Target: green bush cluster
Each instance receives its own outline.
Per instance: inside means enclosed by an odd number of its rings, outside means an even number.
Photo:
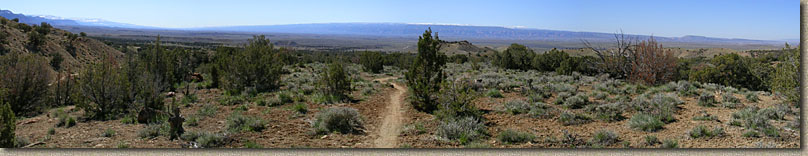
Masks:
[[[434,113],[436,117],[441,120],[452,120],[458,118],[473,117],[471,118],[481,119],[482,113],[479,109],[474,106],[473,101],[478,95],[473,90],[465,81],[459,81],[457,82],[445,82],[439,95],[441,97],[438,101],[439,105],[437,109]]]
[[[583,124],[587,123],[591,121],[591,117],[587,116],[587,115],[575,113],[567,112],[562,112],[559,117],[559,121],[564,125],[574,125]]]
[[[699,138],[704,137],[708,138],[715,137],[719,137],[725,135],[724,129],[720,127],[716,127],[712,130],[707,129],[707,127],[703,125],[698,125],[700,126],[697,126],[690,131],[688,133],[691,138]]]
[[[484,123],[473,117],[467,117],[463,118],[459,118],[451,120],[447,120],[443,121],[438,125],[436,134],[442,139],[450,141],[456,141],[461,144],[465,144],[469,143],[474,142],[488,136],[488,134]]]
[[[497,139],[501,142],[508,144],[515,143],[522,143],[531,141],[536,138],[534,134],[523,132],[518,131],[511,129],[507,129],[504,131],[499,133],[497,137]]]
[[[215,52],[213,69],[218,76],[211,76],[215,79],[218,79],[222,88],[232,93],[240,93],[245,91],[264,92],[277,89],[279,86],[279,82],[282,71],[283,62],[288,61],[283,59],[283,53],[276,50],[269,40],[264,35],[254,36],[243,49],[235,48],[220,48]]]
[[[16,144],[15,138],[16,118],[9,104],[4,102],[0,98],[0,126],[0,141],[0,148],[11,148],[15,147],[15,142]],[[3,94],[1,89],[0,94]]]
[[[186,132],[180,137],[182,140],[191,141],[195,141],[200,146],[204,148],[213,148],[222,146],[226,144],[228,139],[227,138],[227,137],[221,134],[216,134],[208,132]]]
[[[41,56],[27,53],[10,53],[0,57],[0,90],[6,93],[0,94],[0,98],[9,104],[16,116],[32,116],[41,112],[45,108],[50,106],[49,91],[50,87],[48,85],[52,80],[52,76],[47,62],[45,58]]]
[[[608,146],[616,143],[619,142],[619,135],[614,132],[610,130],[607,130],[604,129],[597,131],[593,136],[592,140],[590,142],[596,145],[603,146]]]
[[[567,98],[565,100],[563,104],[564,107],[571,109],[577,109],[582,108],[590,104],[590,102],[588,98],[585,94],[578,94],[578,95]]]
[[[599,105],[589,105],[585,108],[587,112],[591,112],[591,114],[593,114],[596,119],[609,122],[619,121],[625,119],[625,118],[626,117],[622,116],[623,109],[623,105],[625,105],[621,102],[616,102],[612,103]]]
[[[260,132],[266,129],[266,121],[262,120],[263,119],[253,117],[245,116],[238,112],[234,112],[231,116],[227,118],[226,127],[227,130],[231,132]]]
[[[330,64],[327,69],[320,74],[320,78],[318,83],[321,89],[320,90],[321,94],[325,96],[327,103],[341,102],[349,99],[348,95],[352,89],[351,84],[350,74],[346,71],[342,64],[336,62]]]
[[[381,52],[376,52],[366,51],[361,53],[360,52],[360,57],[359,61],[365,71],[373,73],[380,73],[383,69],[384,61]]]
[[[580,57],[571,57],[566,52],[560,51],[555,48],[542,54],[538,54],[526,46],[513,43],[505,51],[499,52],[494,52],[493,57],[492,64],[505,69],[532,70],[555,72],[558,74],[569,75],[575,72],[591,75],[596,73],[595,69],[588,63],[596,60],[595,58],[590,56]]]
[[[716,101],[715,96],[711,93],[707,92],[703,92],[699,95],[698,100],[698,105],[706,107],[714,107],[717,102]]]
[[[314,130],[316,134],[327,134],[333,132],[339,132],[344,134],[351,133],[363,133],[364,131],[363,123],[361,117],[359,113],[356,109],[352,108],[342,107],[335,107],[326,109],[317,114],[315,120],[313,124]]]
[[[636,114],[633,116],[631,118],[628,122],[629,127],[633,129],[638,130],[650,132],[653,132],[663,128],[664,124],[662,121],[655,117],[651,115],[640,113],[641,114]]]
[[[505,111],[512,114],[519,114],[526,113],[530,111],[530,105],[526,102],[522,100],[511,100],[513,101],[509,101],[504,104]]]

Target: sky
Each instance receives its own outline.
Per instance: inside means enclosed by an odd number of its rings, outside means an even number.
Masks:
[[[799,39],[799,2],[792,0],[614,0],[401,0],[135,0],[2,0],[1,9],[29,15],[50,15],[71,18],[97,18],[110,21],[156,27],[178,28],[247,25],[261,25],[362,22],[417,23],[463,24],[469,25],[519,27],[556,30],[598,32],[613,33],[621,30],[628,34],[650,35],[672,37],[691,35],[714,37],[772,40]]]

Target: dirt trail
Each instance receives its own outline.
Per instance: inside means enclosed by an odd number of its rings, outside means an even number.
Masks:
[[[375,140],[375,148],[395,148],[397,144],[397,138],[399,134],[400,130],[402,126],[403,112],[404,110],[402,106],[404,102],[404,98],[403,96],[407,89],[397,84],[390,82],[397,91],[390,95],[390,101],[386,107],[387,111],[385,116],[381,127],[379,130],[380,137]],[[385,82],[396,77],[387,77],[385,78],[375,79],[381,82]]]

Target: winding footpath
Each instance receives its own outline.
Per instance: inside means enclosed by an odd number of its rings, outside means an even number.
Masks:
[[[385,116],[381,127],[379,130],[379,136],[374,142],[376,148],[395,148],[397,145],[397,138],[400,132],[402,126],[403,112],[404,110],[402,106],[404,102],[404,98],[403,96],[407,90],[406,88],[394,83],[390,82],[397,91],[390,95],[390,100],[386,108]],[[388,82],[392,79],[395,79],[395,77],[387,77],[385,78],[375,79],[381,82]]]

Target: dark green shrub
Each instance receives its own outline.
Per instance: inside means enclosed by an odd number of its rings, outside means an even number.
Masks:
[[[565,60],[569,59],[569,55],[565,52],[557,50],[558,49],[553,48],[552,50],[548,51],[543,54],[538,54],[533,58],[532,63],[533,68],[538,70],[541,71],[555,71],[557,70],[555,69],[560,67],[562,62]]]
[[[647,135],[644,137],[645,143],[648,146],[652,146],[656,144],[661,143],[656,136],[652,135]]]
[[[497,137],[497,139],[501,142],[508,144],[515,143],[522,143],[531,141],[535,139],[535,135],[531,134],[532,133],[521,132],[514,130],[510,129],[506,129],[506,130],[500,133]]]
[[[502,98],[504,97],[499,90],[495,89],[490,89],[486,92],[486,96],[493,98]]]
[[[34,31],[28,33],[28,42],[27,46],[31,49],[33,49],[39,51],[46,42],[47,41],[46,34],[44,34]]]
[[[292,109],[293,111],[298,113],[301,114],[305,114],[309,111],[308,110],[305,104],[303,103],[299,103],[294,105],[293,104]]]
[[[26,137],[24,137],[16,136],[14,140],[16,142],[12,143],[15,144],[14,148],[21,148],[23,147],[31,144],[30,140]]]
[[[55,71],[59,71],[61,68],[61,64],[64,60],[64,59],[62,55],[58,53],[54,53],[53,55],[52,53],[52,57],[49,63],[49,64]]]
[[[266,127],[266,123],[265,121],[258,118],[245,116],[237,112],[235,112],[229,117],[227,119],[226,125],[226,129],[231,132],[259,132],[263,131]]]
[[[331,98],[328,98],[329,103],[340,101],[340,102],[349,99],[348,95],[351,90],[351,85],[350,74],[346,72],[343,67],[342,63],[331,63],[326,70],[323,71],[320,75],[319,85],[321,90],[320,91],[322,94]]]
[[[780,130],[778,128],[774,127],[767,127],[762,129],[764,135],[768,136],[769,137],[773,137],[775,138],[780,137]]]
[[[664,124],[662,121],[657,118],[647,114],[641,113],[640,114],[636,114],[633,116],[631,118],[628,122],[629,126],[633,129],[638,130],[650,132],[654,132],[658,130],[663,128]]]
[[[334,108],[328,108],[317,114],[313,125],[315,133],[320,134],[327,134],[333,132],[339,132],[344,134],[353,133],[363,133],[364,129],[360,114],[357,110],[353,108],[341,107],[336,107]]]
[[[197,115],[204,117],[209,117],[215,115],[218,110],[218,108],[216,105],[210,104],[205,104],[197,111]]]
[[[31,116],[39,113],[45,107],[49,106],[47,103],[49,94],[48,85],[51,82],[52,76],[45,58],[40,56],[26,53],[10,53],[0,57],[0,91],[4,90],[6,93],[0,94],[0,98],[9,104],[12,111],[16,113],[15,116]]]
[[[53,27],[49,24],[45,22],[41,22],[41,24],[37,26],[35,26],[35,31],[41,34],[45,34],[46,35],[50,33]]]
[[[77,108],[83,109],[89,118],[101,120],[115,119],[126,113],[134,107],[129,103],[130,97],[130,84],[127,80],[127,75],[117,71],[121,69],[111,57],[105,60],[90,66],[80,75],[83,76],[79,79],[80,89],[82,96],[80,102],[77,102]]]
[[[199,125],[200,116],[199,118],[198,115],[191,115],[193,116],[188,116],[184,123],[185,125],[195,127]]]
[[[501,52],[495,52],[494,57],[493,64],[500,67],[508,69],[512,69],[527,70],[531,69],[531,62],[535,55],[534,51],[523,45],[513,43],[505,51]]]
[[[757,131],[753,130],[748,130],[742,134],[743,137],[754,138],[760,137],[759,133]]]
[[[771,91],[784,98],[788,102],[792,104],[796,107],[800,107],[800,93],[801,93],[799,88],[800,84],[800,70],[801,64],[800,62],[801,54],[799,50],[797,50],[801,48],[793,48],[787,47],[784,49],[785,53],[780,60],[783,60],[783,63],[778,64],[774,69],[768,84],[770,84]]]
[[[577,72],[583,70],[580,68],[584,68],[584,64],[582,63],[582,59],[579,57],[571,57],[561,62],[559,67],[555,69],[555,72],[560,75],[569,75],[574,73],[572,72]]]
[[[706,126],[702,125],[700,125],[694,128],[690,131],[688,133],[691,138],[696,138],[707,137],[707,138],[723,136],[725,134],[724,129],[720,127],[716,127],[712,130],[707,129]]]
[[[263,146],[259,144],[252,141],[249,141],[245,143],[244,146],[246,148],[264,148]]]
[[[759,98],[756,92],[749,92],[745,94],[745,96],[746,100],[752,103],[755,103],[759,101]]]
[[[748,57],[744,57],[734,53],[731,54],[720,55],[711,59],[708,65],[701,65],[693,67],[688,75],[690,81],[697,81],[705,83],[713,83],[740,88],[748,88],[752,90],[765,90],[765,81],[753,73],[755,64],[755,60]]]
[[[562,112],[559,117],[559,121],[564,125],[574,125],[583,124],[587,123],[591,121],[591,117],[587,116],[583,114],[572,113],[568,112]]]
[[[534,93],[536,94],[532,94],[528,95],[528,101],[531,102],[543,102],[545,98],[549,97],[552,94],[540,93]]]
[[[412,103],[415,109],[424,112],[432,112],[437,109],[437,94],[440,90],[441,84],[446,76],[443,71],[446,61],[446,55],[439,51],[440,47],[440,41],[437,35],[433,38],[431,29],[424,32],[423,37],[419,37],[418,48],[418,55],[410,67],[405,74],[407,85],[411,90]]]
[[[662,142],[662,148],[678,148],[678,141],[670,139],[667,139]]]
[[[137,122],[137,120],[135,116],[133,115],[127,115],[121,118],[121,123],[126,124],[136,124]]]
[[[617,134],[610,130],[599,130],[594,134],[592,140],[590,141],[594,144],[602,146],[608,146],[618,142],[619,141],[619,137]]]
[[[234,105],[245,103],[246,99],[244,95],[234,95],[236,96],[230,95],[222,95],[218,100],[221,105],[229,106]]]
[[[714,121],[718,120],[717,117],[709,115],[710,114],[703,114],[705,115],[693,117],[693,120],[706,121]]]
[[[438,101],[439,105],[438,110],[434,113],[437,119],[444,120],[451,120],[457,118],[463,118],[468,117],[479,118],[482,116],[482,112],[474,106],[473,101],[478,96],[466,81],[459,81],[455,82],[445,82],[439,95],[441,97]]]
[[[364,67],[363,69],[367,72],[375,73],[379,73],[382,71],[383,67],[383,60],[381,52],[374,52],[366,51],[361,53],[360,54],[360,64]]]
[[[293,102],[293,98],[288,94],[290,93],[285,92],[281,92],[277,94],[276,97],[281,104],[281,105],[284,104]]]
[[[571,93],[567,92],[560,92],[556,97],[555,101],[553,103],[557,105],[561,105],[562,104],[567,100],[564,99],[568,99],[567,98],[572,96]]]
[[[187,141],[193,141],[197,142],[200,147],[205,148],[209,148],[222,146],[232,140],[224,136],[227,134],[215,134],[207,132],[186,132],[181,136],[180,137],[181,139]]]
[[[170,126],[168,122],[163,122],[165,123],[157,124],[148,124],[145,128],[138,131],[138,136],[141,138],[153,138],[161,136],[169,136],[170,132]]]
[[[256,92],[265,92],[279,88],[280,75],[283,73],[281,68],[285,60],[280,60],[279,53],[265,36],[261,35],[255,36],[249,42],[243,50],[235,49],[226,49],[218,50],[215,57],[217,65],[218,73],[222,82],[220,85],[226,90],[232,93],[240,93],[251,88]]]
[[[101,135],[103,137],[112,137],[117,133],[114,130],[110,129],[106,129]]]
[[[0,148],[11,148],[15,147],[15,134],[16,122],[16,118],[9,104],[4,102],[0,98],[0,126],[0,141]],[[2,90],[0,90],[0,94],[3,94]]]

